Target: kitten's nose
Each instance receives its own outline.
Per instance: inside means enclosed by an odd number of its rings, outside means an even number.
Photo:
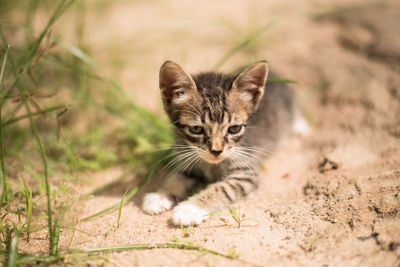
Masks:
[[[222,152],[222,150],[210,150],[210,151],[215,157],[219,156]]]

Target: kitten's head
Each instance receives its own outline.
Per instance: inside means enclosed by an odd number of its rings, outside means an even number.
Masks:
[[[170,119],[177,129],[178,141],[189,146],[196,151],[199,157],[210,163],[218,163],[230,157],[233,153],[235,146],[241,139],[245,132],[248,118],[257,108],[263,94],[268,72],[268,64],[264,61],[255,63],[236,75],[225,75],[211,72],[192,76],[188,74],[177,64],[171,61],[166,61],[160,68],[160,86],[164,107]]]

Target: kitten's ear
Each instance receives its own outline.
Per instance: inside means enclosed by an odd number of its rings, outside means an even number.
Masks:
[[[238,93],[243,99],[249,103],[252,111],[256,110],[261,99],[263,95],[265,86],[267,80],[268,72],[268,65],[266,61],[260,61],[250,66],[240,73],[233,83],[232,88],[233,91]]]
[[[187,100],[191,93],[196,92],[196,87],[195,83],[189,74],[188,74],[176,63],[172,61],[166,61],[160,68],[159,80],[159,84],[161,92],[162,92],[163,100],[167,104],[169,105],[173,102],[177,104],[181,103]]]

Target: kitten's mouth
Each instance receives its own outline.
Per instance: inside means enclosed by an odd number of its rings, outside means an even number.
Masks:
[[[221,162],[227,158],[226,155],[222,154],[221,154],[217,156],[214,155],[209,153],[205,153],[200,157],[209,163],[216,164],[220,163]]]
[[[209,163],[214,164],[218,164],[230,157],[232,151],[229,149],[225,150],[221,153],[217,155],[201,149],[196,149],[197,151],[197,155],[203,160]]]
[[[223,161],[224,158],[220,157],[211,156],[207,158],[204,158],[207,162],[215,164],[220,163],[222,161]]]

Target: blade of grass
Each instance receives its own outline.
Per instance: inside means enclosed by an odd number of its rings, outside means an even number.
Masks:
[[[0,105],[0,150],[1,150],[0,154],[1,162],[2,182],[2,188],[3,188],[0,200],[1,204],[4,200],[5,201],[9,204],[9,193],[8,182],[5,169],[4,156],[4,148],[3,137],[2,116],[2,108]],[[7,45],[3,60],[1,69],[0,74],[0,91],[2,88],[2,81],[4,73],[8,55],[9,50],[10,46],[8,45]]]
[[[61,256],[50,256],[30,255],[22,255],[20,254],[18,258],[17,263],[19,265],[28,264],[32,264],[32,266],[43,265],[48,266],[49,264],[58,262],[64,260],[65,257]]]
[[[21,254],[17,253],[16,256],[16,262],[15,266],[23,264],[48,264],[56,262],[64,259],[66,257],[62,256],[45,256],[30,254]],[[10,251],[0,251],[0,255],[2,255],[6,256],[10,255]]]
[[[96,234],[92,234],[82,230],[80,230],[76,228],[63,226],[63,227],[61,228],[70,230],[85,234],[89,236],[95,237],[98,235]]]
[[[21,103],[19,103],[10,111],[7,112],[9,113],[5,115],[5,119],[3,121],[3,126],[6,123],[10,120],[14,118],[19,111],[20,110],[23,108],[23,103],[19,102]]]
[[[28,188],[25,180],[23,176],[21,174],[21,179],[23,183],[24,187],[25,203],[26,216],[27,232],[27,241],[29,242],[31,226],[32,216],[32,191]]]
[[[271,28],[275,23],[276,22],[271,22],[261,27],[248,36],[241,42],[237,45],[229,50],[220,60],[218,60],[214,67],[215,71],[216,70],[218,69],[240,50],[247,46],[255,40],[263,33],[267,30]]]
[[[117,222],[118,221],[114,221],[113,224],[112,222],[108,229],[105,235],[105,237],[106,239],[113,228],[114,226]]]
[[[57,254],[57,249],[58,241],[59,225],[57,221],[53,228],[51,204],[51,189],[48,177],[48,173],[47,158],[43,143],[41,139],[29,105],[23,87],[20,82],[20,80],[23,74],[33,67],[35,60],[35,56],[43,39],[48,33],[50,28],[56,21],[76,0],[61,0],[57,6],[48,22],[37,39],[33,43],[30,49],[28,49],[18,60],[16,65],[10,56],[11,67],[14,77],[13,81],[3,96],[7,95],[10,90],[15,86],[17,87],[21,98],[29,117],[31,127],[39,148],[42,159],[44,172],[45,184],[46,188],[47,208],[48,227],[50,242],[50,254],[53,256]],[[1,36],[4,43],[6,41],[5,36],[1,30]],[[6,100],[1,99],[0,108],[2,107]],[[19,65],[23,65],[22,69],[18,72],[17,69]]]
[[[117,226],[118,227],[119,227],[121,215],[123,203],[125,202],[125,197],[127,193],[128,189],[127,188],[120,202],[119,208],[118,211]]]
[[[71,106],[69,105],[59,105],[57,106],[56,106],[41,110],[41,111],[31,113],[32,116],[35,116],[44,114],[52,112],[58,110],[68,108]],[[29,118],[30,114],[25,114],[15,118],[7,120],[3,125],[3,127],[7,126],[11,124],[27,118]]]
[[[17,266],[18,250],[18,235],[16,234],[12,239],[10,244],[8,257],[7,266],[8,267],[13,267]]]
[[[47,158],[43,143],[42,142],[35,122],[33,118],[31,110],[27,100],[26,94],[24,93],[24,89],[18,80],[16,83],[20,96],[27,112],[29,116],[30,124],[37,143],[39,147],[40,152],[42,159],[44,172],[45,184],[46,188],[47,208],[48,228],[50,240],[50,253],[54,249],[52,248],[54,237],[53,233],[51,205],[51,189],[48,177],[48,173]],[[16,67],[12,57],[10,57],[11,69],[14,75],[17,75]]]
[[[96,68],[97,66],[95,61],[83,51],[79,48],[75,46],[73,46],[64,42],[59,42],[59,43],[63,48],[67,50],[78,59],[82,61],[88,65],[93,68]]]
[[[118,252],[132,250],[145,250],[152,249],[171,248],[187,250],[192,250],[210,254],[219,256],[230,259],[237,260],[243,263],[249,264],[253,266],[258,266],[258,265],[248,262],[239,258],[233,258],[229,255],[213,250],[197,246],[185,244],[173,243],[154,243],[152,244],[140,244],[122,245],[102,247],[98,247],[85,249],[71,249],[67,251],[70,253],[84,253],[107,252]]]
[[[61,0],[52,15],[45,27],[42,31],[37,39],[33,43],[29,49],[19,58],[16,65],[18,66],[23,65],[20,71],[14,76],[14,80],[10,84],[8,88],[7,88],[2,96],[4,97],[0,99],[0,108],[5,104],[5,98],[4,98],[19,81],[23,75],[28,69],[32,67],[31,65],[39,48],[42,41],[48,33],[50,28],[57,20],[76,0]],[[4,43],[5,37],[0,27],[0,32]]]
[[[53,235],[53,239],[49,240],[52,242],[53,242],[50,247],[51,251],[50,255],[54,256],[58,255],[58,246],[59,238],[60,234],[61,224],[60,220],[55,220],[54,224]]]
[[[268,77],[267,82],[279,82],[288,83],[297,84],[298,82],[299,81],[293,80],[277,77]]]
[[[162,163],[165,158],[171,153],[171,150],[167,150],[167,151],[163,153],[156,159],[156,163],[153,164],[150,169],[147,175],[140,181],[138,185],[131,190],[126,196],[125,199],[122,199],[116,203],[107,208],[100,211],[96,213],[86,217],[80,220],[82,223],[82,221],[86,221],[101,215],[116,208],[120,205],[121,201],[127,201],[133,197],[138,191],[141,187],[150,181],[159,167]]]

